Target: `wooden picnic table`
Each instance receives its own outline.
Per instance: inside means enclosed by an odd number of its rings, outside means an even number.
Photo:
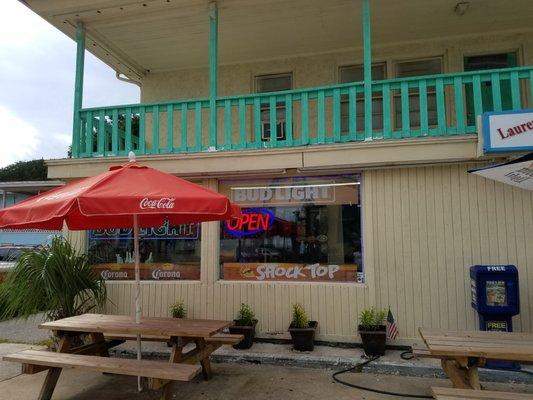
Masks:
[[[478,372],[478,367],[483,367],[488,359],[493,360],[506,360],[527,363],[533,363],[533,334],[513,332],[467,331],[452,331],[436,329],[419,328],[419,332],[426,345],[431,357],[440,358],[442,367],[452,382],[455,388],[481,390]]]
[[[206,380],[211,377],[211,368],[208,356],[224,343],[235,343],[242,339],[242,335],[226,335],[219,333],[231,324],[225,321],[165,318],[143,317],[138,324],[132,316],[93,314],[85,314],[41,324],[39,328],[52,330],[59,340],[57,353],[30,350],[4,357],[6,361],[23,362],[23,372],[31,374],[46,370],[48,371],[39,396],[40,400],[47,400],[51,398],[61,372],[62,368],[79,368],[95,371],[147,377],[150,389],[163,389],[162,399],[171,399],[171,387],[174,380],[189,381],[200,371],[200,363],[203,375]],[[170,343],[172,347],[171,355],[168,363],[159,361],[109,358],[108,349],[135,338],[139,334],[142,340],[151,340],[159,338]],[[86,333],[91,337],[90,343],[73,347],[74,338]],[[195,349],[183,353],[184,345],[191,342],[195,343]]]

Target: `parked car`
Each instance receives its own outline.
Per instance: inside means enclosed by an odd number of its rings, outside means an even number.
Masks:
[[[16,262],[23,252],[26,250],[34,249],[37,246],[23,245],[0,245],[0,281],[2,281],[3,276],[10,270],[13,268]]]

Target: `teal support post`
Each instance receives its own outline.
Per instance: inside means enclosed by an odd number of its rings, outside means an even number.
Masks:
[[[363,2],[362,16],[363,32],[363,56],[364,60],[363,64],[364,72],[364,120],[365,124],[364,128],[365,134],[365,140],[372,140],[373,133],[372,132],[372,77],[371,70],[372,66],[371,53],[371,34],[370,11],[370,0],[362,0]]]
[[[80,136],[81,126],[80,111],[82,107],[83,89],[84,67],[85,37],[85,30],[83,25],[80,21],[77,26],[76,35],[77,50],[76,55],[75,86],[73,112],[73,126],[72,149],[72,157],[79,157],[80,151]],[[86,133],[90,135],[90,132]]]
[[[210,3],[209,18],[210,29],[209,40],[209,121],[209,147],[217,147],[217,111],[216,104],[218,80],[218,11],[216,2]]]

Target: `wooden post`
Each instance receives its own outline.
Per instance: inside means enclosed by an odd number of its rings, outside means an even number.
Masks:
[[[53,393],[62,370],[62,368],[54,368],[49,369],[46,377],[43,383],[40,393],[38,397],[39,400],[50,400]],[[61,333],[60,336],[61,338],[58,345],[57,352],[64,353],[68,352],[70,348],[71,344],[71,337],[65,333]]]
[[[209,36],[209,116],[210,120],[209,129],[209,147],[217,147],[217,110],[216,106],[218,79],[218,10],[216,2],[211,2],[209,6],[209,27],[210,31]]]
[[[364,73],[364,118],[365,124],[364,128],[365,134],[365,140],[372,140],[372,85],[371,87],[372,77],[371,70],[372,66],[371,53],[371,34],[370,11],[369,0],[363,0],[362,18],[363,34],[363,55],[364,61],[363,65]]]
[[[80,115],[80,111],[82,107],[83,90],[84,68],[85,37],[85,29],[82,23],[78,22],[76,33],[76,37],[77,49],[76,53],[75,86],[74,95],[73,118],[72,154],[72,157],[75,158],[79,156],[80,152],[79,146],[80,142],[81,120]]]
[[[202,367],[202,372],[204,380],[208,380],[212,378],[212,372],[209,357],[210,351],[207,347],[204,338],[200,338],[195,340],[196,347],[200,356],[200,363]]]

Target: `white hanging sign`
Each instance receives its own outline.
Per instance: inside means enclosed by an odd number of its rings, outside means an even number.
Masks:
[[[489,112],[483,114],[483,149],[485,153],[512,152],[516,151],[521,152],[533,151],[533,110],[523,110],[519,111]]]

